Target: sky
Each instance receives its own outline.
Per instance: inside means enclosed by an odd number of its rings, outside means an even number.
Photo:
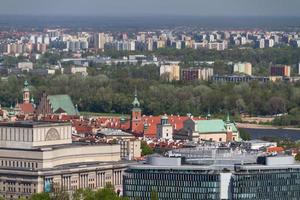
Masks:
[[[51,15],[55,16],[59,15],[80,16],[150,16],[168,15],[177,16],[256,16],[300,16],[299,7],[300,9],[300,0],[0,0],[0,15]]]

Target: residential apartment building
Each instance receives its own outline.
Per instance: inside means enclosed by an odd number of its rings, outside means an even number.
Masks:
[[[94,40],[94,48],[97,49],[104,50],[105,40],[105,34],[103,33],[97,33],[96,35],[95,33]]]
[[[285,65],[273,65],[272,67],[271,65],[270,72],[271,76],[275,76],[290,77],[291,71],[291,66]]]
[[[181,69],[181,80],[187,81],[202,80],[206,81],[210,80],[213,75],[213,68],[187,68],[185,69]]]
[[[240,73],[245,74],[251,76],[252,76],[252,64],[250,63],[240,63],[242,62],[234,64],[233,69],[233,73]]]
[[[176,81],[180,80],[180,66],[177,64],[164,64],[160,66],[160,77],[168,81]]]

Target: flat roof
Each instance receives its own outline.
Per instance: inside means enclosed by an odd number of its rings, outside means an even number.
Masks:
[[[285,165],[271,165],[273,166],[267,165],[255,164],[235,165],[214,165],[216,164],[210,165],[190,165],[170,166],[159,166],[155,165],[143,164],[129,166],[129,169],[142,170],[148,171],[151,170],[177,170],[179,171],[183,170],[206,171],[220,171],[220,173],[223,169],[227,169],[233,172],[239,172],[243,173],[244,171],[251,170],[257,170],[255,171],[264,170],[270,170],[291,169],[300,169],[300,165],[298,162],[297,164]],[[234,166],[236,166],[235,170],[234,171]]]
[[[97,132],[97,134],[99,134],[107,136],[130,136],[134,137],[135,136],[131,134],[118,129],[104,129],[102,130]]]
[[[0,122],[0,127],[21,127],[26,128],[43,127],[51,127],[56,126],[71,125],[71,123],[69,122],[57,122],[39,121],[17,121],[15,122]]]
[[[241,165],[237,165],[237,170],[235,171],[244,170],[265,170],[288,169],[300,169],[300,163],[296,163],[294,164],[290,164],[274,165],[269,165],[253,164]]]
[[[182,171],[186,170],[203,171],[220,171],[225,168],[229,169],[234,167],[232,166],[234,165],[183,165],[177,166],[169,165],[165,165],[157,166],[159,165],[142,164],[138,164],[140,165],[135,165],[129,166],[129,169],[144,170],[148,170],[146,171],[153,170],[175,170]]]
[[[84,162],[72,163],[55,166],[56,167],[50,168],[51,169],[55,170],[59,169],[61,170],[74,169],[80,169],[90,167],[103,167],[112,165],[116,167],[126,164],[126,165],[131,164],[136,164],[136,162],[134,161],[118,160],[120,161],[109,161],[103,162],[99,161],[91,162]],[[43,168],[42,171],[48,171],[49,169],[49,168]]]

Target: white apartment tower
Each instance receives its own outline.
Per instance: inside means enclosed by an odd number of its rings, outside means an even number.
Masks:
[[[105,40],[105,34],[103,33],[97,33],[94,38],[94,45],[95,49],[99,49],[104,50]]]

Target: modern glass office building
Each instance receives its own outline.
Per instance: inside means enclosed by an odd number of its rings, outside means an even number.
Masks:
[[[184,199],[189,200],[193,199],[214,200],[218,200],[220,196],[220,175],[212,171],[198,170],[194,169],[190,169],[180,168],[182,169],[154,168],[149,169],[145,168],[133,167],[128,170],[124,180],[124,195],[131,199],[150,200],[151,198],[151,194],[155,193],[159,199],[170,200],[175,200]]]
[[[204,165],[188,164],[188,162],[181,163],[181,158],[176,158],[154,157],[146,164],[135,165],[128,168],[123,179],[123,194],[133,200],[151,200],[151,193],[157,195],[159,200],[222,200],[300,200],[300,165],[294,162],[294,158],[290,156],[277,156],[275,157],[259,157],[256,163],[239,164],[225,165]]]
[[[293,160],[291,160],[291,157],[281,157],[279,160],[275,157],[270,157],[269,160],[273,159],[272,160],[273,163],[268,164],[263,161],[265,165],[253,165],[237,166],[233,175],[231,183],[232,197],[233,200],[248,200],[252,199],[259,200],[300,200],[300,166],[293,164]],[[267,157],[263,159],[268,159]]]

